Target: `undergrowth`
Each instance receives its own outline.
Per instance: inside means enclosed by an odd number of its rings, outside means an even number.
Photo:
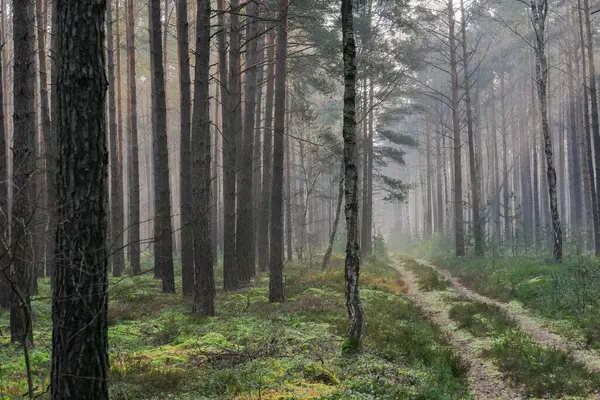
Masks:
[[[457,322],[458,327],[467,330],[473,335],[479,337],[484,336],[501,334],[510,329],[517,328],[516,322],[504,313],[499,307],[478,302],[474,302],[464,298],[457,298],[454,305],[449,309],[449,317]]]
[[[450,257],[439,257],[434,260],[435,264],[448,269],[466,285],[481,294],[506,302],[517,299],[526,307],[542,316],[559,322],[563,327],[559,332],[570,338],[581,340],[591,347],[600,348],[600,297],[596,294],[600,293],[600,267],[597,260],[580,256],[567,259],[561,264],[533,257],[517,257],[474,259],[458,259]]]
[[[408,259],[405,263],[405,267],[411,271],[416,275],[418,283],[420,289],[424,291],[441,291],[446,290],[450,286],[448,282],[444,280],[440,279],[439,275],[434,269],[429,266],[421,264],[412,259]]]
[[[202,318],[189,314],[190,302],[179,295],[162,294],[159,282],[148,275],[111,281],[109,312],[109,327],[111,400],[202,399],[469,399],[470,395],[465,377],[467,369],[440,333],[404,295],[405,286],[399,274],[380,260],[363,266],[361,277],[362,297],[367,320],[363,353],[350,357],[342,357],[341,350],[347,327],[347,316],[345,308],[343,260],[335,256],[327,272],[309,271],[294,265],[286,267],[286,292],[288,299],[284,304],[268,304],[268,282],[266,277],[258,278],[253,287],[231,293],[217,292],[217,318]],[[35,320],[35,343],[32,354],[36,391],[41,399],[46,399],[50,368],[51,326],[48,279],[40,280],[40,297],[33,300]],[[9,338],[0,334],[0,399],[20,398],[27,390],[21,351],[9,343]],[[8,326],[8,314],[0,311],[0,327]]]
[[[548,398],[547,396],[554,398],[561,396],[583,396],[592,392],[597,392],[600,387],[600,377],[596,374],[589,372],[581,365],[574,360],[572,356],[554,348],[545,348],[535,344],[529,335],[513,330],[506,333],[495,341],[489,354],[493,357],[501,370],[508,377],[514,380],[521,388],[525,395]]]

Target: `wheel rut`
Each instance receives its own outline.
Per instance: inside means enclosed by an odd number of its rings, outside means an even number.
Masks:
[[[394,266],[402,275],[406,285],[408,295],[414,303],[420,307],[431,321],[438,326],[449,342],[456,350],[462,360],[470,366],[468,374],[471,389],[476,399],[487,400],[522,399],[523,397],[516,389],[503,379],[502,374],[486,359],[481,356],[479,350],[472,345],[472,338],[461,337],[456,323],[448,317],[448,310],[440,304],[435,292],[424,292],[420,289],[415,276],[412,272],[405,268],[403,263],[399,262]]]
[[[589,349],[585,349],[579,344],[571,341],[555,333],[551,332],[536,321],[529,311],[517,304],[513,303],[504,303],[481,295],[463,285],[458,278],[454,277],[450,272],[434,265],[425,260],[419,259],[415,259],[416,262],[434,269],[439,275],[443,279],[450,283],[455,291],[459,294],[471,300],[499,307],[509,316],[515,320],[522,331],[530,335],[539,344],[546,347],[552,347],[557,348],[572,355],[574,359],[586,367],[590,372],[600,373],[600,357],[597,352]]]

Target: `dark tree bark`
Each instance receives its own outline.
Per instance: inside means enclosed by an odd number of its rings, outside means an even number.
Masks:
[[[128,186],[129,191],[128,250],[133,274],[141,273],[140,245],[140,188],[138,140],[137,101],[136,64],[135,46],[134,17],[134,13],[133,0],[126,0],[127,17],[126,30],[127,54],[128,65],[129,99],[128,105],[129,149],[128,149],[130,157],[129,168],[130,172]]]
[[[52,313],[53,320],[51,394],[53,400],[80,398],[108,400],[108,373],[109,369],[107,311],[108,296],[107,267],[107,218],[105,206],[107,194],[107,160],[105,122],[105,108],[106,88],[104,49],[104,25],[106,1],[100,0],[82,2],[78,0],[58,1],[58,24],[56,33],[58,38],[57,66],[58,98],[56,125],[59,152],[57,174],[58,213],[60,222],[56,238],[56,269],[54,277]]]
[[[224,289],[227,291],[239,289],[239,276],[236,261],[236,167],[238,131],[241,127],[238,124],[238,114],[240,114],[241,99],[240,86],[240,42],[239,9],[239,0],[233,0],[229,3],[231,8],[230,21],[229,70],[228,86],[226,99],[227,109],[223,115],[224,119],[223,134],[223,146],[224,160],[223,164],[224,178],[224,251],[223,259]]]
[[[597,191],[594,178],[594,161],[592,153],[592,141],[590,125],[590,111],[586,69],[586,38],[584,35],[583,22],[582,1],[578,0],[578,4],[580,44],[583,58],[582,62],[584,74],[584,79],[582,83],[582,87],[584,99],[584,124],[585,130],[582,136],[582,147],[586,155],[587,171],[590,189],[593,227],[593,235],[595,254],[600,256],[600,213],[598,207]]]
[[[553,234],[553,256],[555,260],[562,261],[562,230],[559,215],[557,199],[556,182],[556,173],[554,165],[552,142],[552,138],[549,131],[547,86],[548,82],[548,66],[545,47],[547,39],[545,33],[548,8],[548,4],[547,0],[531,0],[530,5],[532,16],[532,22],[535,34],[535,40],[534,45],[536,60],[536,73],[535,78],[537,89],[539,107],[541,115],[542,128],[542,132],[544,140],[544,150],[546,161],[546,167],[547,183],[549,195],[549,203]]]
[[[34,183],[36,172],[36,118],[34,98],[35,94],[34,3],[30,0],[23,2],[13,1],[14,84],[13,95],[14,108],[13,119],[14,128],[12,148],[13,160],[12,182],[13,192],[10,250],[13,272],[9,278],[11,285],[10,317],[12,342],[25,343],[26,338],[31,339],[31,323],[29,298],[32,287],[32,280],[37,278],[33,275],[34,268],[33,249],[31,240],[32,220],[36,196]]]
[[[227,28],[225,23],[224,10],[225,12],[224,0],[217,0],[218,14],[218,22],[219,30],[217,34],[218,48],[218,54],[219,60],[218,64],[220,96],[221,116],[221,122],[219,135],[223,140],[222,148],[218,149],[224,162],[225,157],[226,141],[225,135],[230,131],[226,127],[228,123],[228,76],[226,40],[226,32]],[[224,235],[226,235],[224,227],[224,199],[222,199],[223,208],[219,210],[221,219],[219,226],[221,230],[220,235],[215,237],[220,245],[222,251],[224,252]],[[226,168],[223,164],[222,171]],[[225,193],[223,184],[223,195]],[[213,236],[217,233],[213,231]],[[223,173],[223,182],[225,178]]]
[[[49,157],[47,141],[51,141],[51,128],[48,83],[46,48],[47,6],[47,2],[42,0],[36,0],[36,6],[37,34],[40,95],[40,111],[41,115],[40,136],[40,141],[44,144],[40,160],[42,172],[40,192],[41,192],[43,203],[40,210],[42,213],[40,231],[44,233],[40,243],[44,248],[42,251],[44,257],[39,262],[42,275],[45,267],[49,275],[51,270],[48,266],[49,255],[51,250],[53,256],[54,245],[49,243],[54,241],[53,232],[52,228],[45,230],[51,226],[55,226],[55,224],[49,224],[52,206],[54,199],[51,199],[49,195],[54,193],[53,188],[48,187],[52,185],[48,167],[49,163]]]
[[[258,249],[258,255],[259,271],[266,272],[269,265],[269,229],[271,196],[272,156],[273,127],[274,75],[274,68],[275,46],[274,34],[272,30],[267,36],[266,44],[267,48],[267,60],[269,61],[267,65],[266,84],[265,117],[262,156],[263,163],[262,176],[262,186],[260,216],[257,235],[259,240]]]
[[[210,0],[197,0],[196,27],[195,68],[194,85],[194,101],[192,145],[192,175],[193,245],[196,281],[195,285],[193,311],[201,315],[213,316],[215,312],[214,305],[215,289],[211,243],[210,221],[211,155],[211,142],[209,108],[210,41]]]
[[[274,123],[273,162],[270,232],[270,267],[269,302],[283,302],[285,297],[283,277],[284,243],[283,221],[284,213],[283,207],[284,199],[283,187],[284,179],[284,145],[286,90],[285,84],[287,75],[287,47],[288,25],[288,14],[289,0],[278,0],[279,12],[279,23],[278,27],[275,81]]]
[[[113,16],[112,12],[113,4],[113,0],[108,0],[107,5],[107,50],[108,72],[108,105],[109,117],[110,173],[111,196],[110,203],[110,238],[109,242],[110,256],[112,263],[113,276],[120,277],[124,266],[124,256],[122,239],[123,231],[122,183],[121,181],[118,151],[118,139],[116,113],[115,68],[113,27]]]
[[[238,210],[237,217],[236,250],[237,267],[241,283],[247,285],[255,274],[255,236],[253,190],[253,172],[254,138],[256,103],[258,50],[257,45],[258,21],[256,17],[258,13],[258,2],[250,2],[247,6],[246,54],[244,116],[241,165],[238,170],[240,186],[238,188]]]
[[[161,40],[162,36],[160,0],[149,0],[150,47],[151,56],[152,116],[153,146],[154,159],[153,170],[155,180],[154,191],[155,210],[154,225],[154,259],[155,277],[162,279],[164,293],[175,293],[171,212],[171,199],[169,181],[169,165],[166,102],[165,77],[163,61],[163,48]]]
[[[345,287],[346,305],[349,317],[348,337],[344,348],[346,352],[360,351],[364,332],[364,314],[360,298],[359,287],[360,259],[360,252],[358,238],[358,202],[357,198],[358,190],[357,182],[358,178],[357,162],[358,160],[356,138],[356,49],[354,37],[352,0],[342,0],[341,10],[343,46],[344,80],[345,87],[344,94],[343,129],[345,178],[345,210],[347,235],[345,269]]]
[[[466,22],[467,18],[465,14],[464,1],[461,0],[461,4],[462,25],[461,29],[462,37],[462,48],[465,95],[465,101],[467,117],[468,146],[469,156],[469,166],[471,182],[471,209],[473,217],[473,227],[474,249],[475,255],[480,256],[484,256],[484,236],[480,204],[480,194],[479,189],[480,187],[479,174],[475,152],[475,139],[471,98],[471,84],[469,64],[469,58],[467,45]]]
[[[194,291],[194,259],[193,238],[191,230],[191,198],[190,153],[191,104],[190,59],[188,32],[188,0],[177,0],[177,24],[178,46],[179,74],[180,98],[180,187],[180,217],[182,276],[182,289],[183,295],[192,295]]]
[[[9,307],[10,295],[10,289],[7,283],[7,275],[9,272],[10,262],[8,256],[8,249],[6,245],[8,238],[8,183],[9,177],[8,172],[8,155],[7,151],[6,122],[4,112],[4,82],[0,82],[0,241],[0,275],[0,309],[5,309]],[[4,53],[0,50],[0,80],[3,80]],[[4,31],[0,32],[0,40],[4,40]]]
[[[267,33],[265,30],[265,24],[261,22],[257,33],[258,37],[257,49],[258,53],[256,104],[255,119],[253,165],[253,196],[254,218],[254,240],[253,244],[255,248],[254,253],[256,265],[258,258],[258,252],[260,239],[258,235],[261,216],[262,184],[261,178],[262,176],[262,154],[261,144],[263,128],[262,127],[264,122],[262,117],[263,109],[264,64],[265,44],[265,37]],[[259,12],[259,18],[264,16]]]
[[[293,167],[291,160],[292,153],[291,146],[291,141],[289,136],[286,136],[284,140],[285,152],[284,160],[285,158],[285,193],[284,197],[285,201],[285,226],[286,260],[288,263],[292,262],[293,256],[293,238],[292,197],[293,197],[291,181],[291,174]],[[291,122],[291,115],[290,98],[289,94],[286,94],[286,108],[285,106],[286,118],[285,129],[289,130]]]
[[[455,243],[456,255],[459,257],[465,256],[464,229],[462,186],[461,134],[460,121],[459,96],[458,71],[457,51],[455,27],[455,15],[452,0],[448,0],[449,33],[450,61],[452,85],[452,111],[454,151],[454,219]]]
[[[597,162],[595,164],[595,180],[597,195],[600,190],[600,162],[597,161],[600,160],[600,124],[598,112],[598,104],[595,65],[594,59],[593,46],[592,31],[590,19],[590,9],[588,0],[583,0],[587,40],[587,52],[589,68],[589,86],[591,102],[592,131],[594,150],[594,156]],[[596,229],[595,234],[595,251],[596,255],[600,255],[600,229]],[[596,197],[597,212],[600,214],[600,203]],[[600,216],[597,218],[600,220]]]

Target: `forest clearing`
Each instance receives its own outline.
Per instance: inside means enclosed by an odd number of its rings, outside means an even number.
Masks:
[[[600,110],[596,67],[600,3],[591,0],[0,0],[0,400],[371,399],[459,400],[516,399],[600,399]]]

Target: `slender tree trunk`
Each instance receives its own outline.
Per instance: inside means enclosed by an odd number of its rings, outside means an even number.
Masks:
[[[209,109],[210,43],[210,0],[197,0],[197,11],[194,92],[194,103],[192,145],[192,177],[193,243],[196,277],[194,297],[194,312],[206,316],[212,316],[215,312],[214,304],[215,288],[212,253],[211,248],[210,216],[211,162],[211,125]]]
[[[600,125],[598,113],[598,105],[596,79],[593,45],[591,24],[590,19],[590,9],[588,0],[583,0],[587,40],[587,51],[589,67],[589,84],[591,103],[592,129],[592,133],[594,149],[594,156],[596,161],[595,166],[595,182],[597,194],[600,189],[600,162],[597,161],[600,160]],[[600,255],[600,229],[595,229],[595,251],[596,255]],[[600,203],[596,197],[597,214],[600,215]]]
[[[324,255],[322,266],[322,270],[327,269],[337,233],[337,230],[340,218],[341,212],[341,208],[344,196],[344,192],[345,168],[345,164],[342,159],[339,180],[338,193],[334,219],[330,233],[329,239],[328,246]]]
[[[35,203],[35,191],[34,180],[36,165],[35,141],[36,133],[36,117],[34,100],[35,90],[34,1],[28,0],[24,2],[13,2],[14,87],[13,92],[13,102],[14,106],[13,121],[14,127],[12,148],[13,160],[12,182],[13,190],[10,249],[12,256],[12,268],[13,272],[9,278],[11,289],[10,315],[11,331],[11,341],[24,344],[27,339],[31,340],[31,325],[29,297],[32,286],[34,263],[31,236],[31,219],[34,211],[32,207]]]
[[[140,188],[138,138],[137,101],[136,66],[134,20],[135,22],[134,13],[133,0],[126,0],[127,16],[126,33],[128,69],[129,93],[128,113],[129,119],[129,153],[130,157],[129,168],[130,172],[128,186],[129,191],[128,250],[133,274],[141,273],[140,245]]]
[[[461,136],[460,119],[459,96],[457,50],[455,28],[455,15],[453,7],[453,0],[448,0],[450,60],[452,84],[452,100],[454,155],[454,221],[456,254],[459,258],[465,255],[464,231],[463,204],[462,195],[462,173],[461,150]]]
[[[7,247],[8,241],[8,215],[9,211],[8,206],[8,183],[9,177],[8,172],[8,156],[7,149],[6,124],[4,110],[4,82],[0,82],[0,241],[0,252],[7,254],[9,250]],[[9,260],[5,257],[0,257],[0,309],[5,309],[9,307],[10,295],[10,289],[7,283],[10,265]],[[3,67],[4,69],[4,52],[0,50],[0,80],[4,80]],[[4,40],[4,23],[1,24],[0,40]],[[0,16],[3,20],[5,16]],[[6,45],[3,41],[2,46]]]
[[[177,0],[177,24],[180,96],[180,191],[180,216],[182,275],[182,289],[183,295],[191,295],[194,291],[194,245],[191,226],[191,193],[190,158],[191,100],[190,63],[188,31],[188,5],[187,0]]]
[[[255,257],[255,264],[258,260],[258,252],[260,240],[258,236],[259,232],[259,226],[261,218],[261,204],[262,188],[261,141],[263,129],[262,128],[263,123],[262,114],[263,110],[262,105],[264,78],[264,68],[265,38],[264,23],[261,22],[257,33],[258,37],[257,49],[258,53],[256,105],[254,138],[253,171],[253,196],[254,218],[254,240],[253,244],[255,249],[254,253]]]
[[[270,230],[270,267],[269,302],[283,302],[285,298],[283,275],[284,245],[283,218],[284,195],[283,191],[284,173],[284,145],[287,63],[288,10],[290,0],[278,0],[279,14],[275,78],[274,128],[272,191]]]
[[[171,199],[169,181],[169,163],[166,102],[165,77],[163,61],[163,49],[161,41],[161,23],[160,0],[150,0],[149,4],[150,24],[151,73],[152,93],[152,116],[154,163],[155,188],[154,192],[155,206],[154,231],[154,264],[156,277],[162,278],[164,293],[175,293],[173,261],[172,227],[171,216]]]
[[[229,100],[227,67],[226,33],[227,27],[225,23],[224,11],[225,12],[224,0],[217,0],[218,14],[218,22],[219,30],[217,34],[218,50],[218,55],[219,59],[218,66],[220,94],[221,117],[220,134],[223,140],[222,150],[220,149],[222,163],[225,164],[226,158],[226,152],[228,148],[227,139],[225,135],[229,133],[228,122],[229,115],[228,112],[228,104]],[[221,234],[218,238],[222,252],[225,253],[224,244],[224,237],[228,235],[225,231],[225,198],[223,198],[223,207],[220,215],[222,224],[218,225],[222,228]],[[222,179],[223,185],[222,187],[223,191],[222,193],[225,197],[225,169],[229,167],[222,165],[223,176]],[[231,274],[229,274],[228,278],[231,278]]]
[[[364,314],[360,298],[359,287],[360,259],[360,252],[358,240],[358,207],[357,194],[358,190],[357,183],[358,174],[357,165],[358,158],[355,132],[356,128],[356,50],[354,36],[352,4],[352,0],[342,0],[341,12],[342,22],[344,77],[345,88],[344,93],[343,129],[344,147],[345,191],[345,207],[347,235],[345,269],[345,286],[346,304],[349,316],[349,322],[348,337],[343,350],[348,353],[360,351],[364,332]]]
[[[266,47],[267,45],[267,58],[268,62],[267,66],[266,83],[265,118],[262,157],[263,161],[262,178],[262,188],[260,214],[260,218],[257,235],[259,239],[258,255],[259,269],[262,272],[266,272],[269,265],[269,230],[271,195],[272,177],[272,153],[273,131],[274,69],[275,46],[274,33],[270,31],[267,35]]]
[[[480,197],[479,189],[480,185],[475,152],[475,143],[473,121],[473,115],[471,101],[471,85],[469,65],[469,58],[467,46],[466,21],[467,18],[465,13],[464,2],[465,1],[461,0],[462,30],[463,69],[465,85],[465,99],[467,118],[469,161],[471,184],[471,205],[473,217],[473,228],[474,246],[475,255],[480,256],[484,256],[484,237],[481,220]],[[429,170],[429,152],[428,155],[428,172]]]
[[[110,207],[110,226],[109,255],[112,262],[113,275],[117,277],[121,276],[124,265],[124,257],[122,239],[123,230],[122,209],[122,186],[120,174],[118,151],[118,139],[116,115],[115,68],[113,27],[113,0],[108,0],[107,5],[107,50],[108,72],[108,85],[109,137],[110,159],[110,192],[111,196]]]
[[[50,177],[48,171],[48,153],[46,144],[46,140],[50,140],[51,128],[48,86],[48,81],[46,53],[47,2],[43,0],[36,0],[37,39],[38,49],[39,78],[40,90],[40,110],[41,114],[40,137],[40,142],[44,144],[40,161],[42,173],[40,191],[42,195],[43,203],[40,210],[45,216],[41,218],[40,231],[44,233],[39,243],[45,248],[43,259],[39,260],[42,274],[49,258],[48,254],[48,250],[53,250],[53,245],[49,247],[49,233],[47,230],[51,206],[49,196]]]
[[[511,227],[510,204],[510,199],[509,168],[508,160],[509,156],[508,142],[507,138],[508,134],[506,116],[506,105],[505,76],[505,72],[502,70],[500,78],[500,96],[501,118],[502,144],[502,151],[503,155],[502,160],[502,177],[503,195],[502,199],[504,227],[504,233],[503,240],[505,248],[511,248],[511,235],[512,231]]]
[[[223,165],[224,173],[224,270],[224,290],[236,290],[239,286],[239,278],[236,263],[236,171],[237,165],[236,160],[237,152],[238,130],[242,127],[238,125],[239,119],[241,98],[240,87],[240,29],[238,11],[239,13],[239,0],[231,0],[229,60],[229,75],[227,95],[227,113],[223,115],[225,119],[223,128],[224,150],[224,161]]]
[[[258,42],[256,38],[258,31],[259,23],[257,19],[258,11],[258,3],[252,2],[247,4],[246,58],[245,87],[244,130],[242,142],[243,147],[241,163],[239,170],[241,184],[239,187],[236,241],[237,267],[240,275],[240,279],[243,284],[249,284],[252,277],[256,274],[255,267],[255,237],[254,216],[253,183],[254,129],[255,129],[257,80]]]
[[[587,77],[586,72],[586,47],[583,27],[582,4],[581,0],[579,0],[578,4],[581,52],[583,57],[582,63],[584,70],[584,79],[582,85],[584,100],[584,124],[585,130],[583,136],[582,144],[586,157],[587,169],[591,199],[593,226],[593,234],[595,254],[600,256],[600,213],[598,207],[597,189],[594,178],[594,161],[592,153],[592,140],[590,126],[590,112],[588,90],[586,82]]]
[[[536,82],[542,126],[542,132],[544,140],[544,151],[546,159],[546,166],[547,182],[549,194],[550,210],[553,233],[553,256],[555,260],[562,261],[562,230],[558,210],[556,184],[556,172],[554,166],[552,140],[549,129],[547,100],[548,66],[545,47],[546,41],[545,32],[548,7],[547,0],[531,0],[532,21],[535,32],[535,42],[534,46],[536,54]]]
[[[52,313],[53,322],[52,353],[51,396],[53,400],[80,398],[92,400],[108,400],[108,374],[109,370],[107,309],[108,295],[106,240],[107,230],[107,218],[105,209],[107,164],[105,121],[106,77],[103,43],[104,36],[105,2],[82,2],[78,0],[58,1],[58,50],[57,54],[58,92],[57,132],[59,153],[57,173],[57,187],[59,220],[56,253],[56,273],[54,277]]]
[[[292,182],[292,170],[294,166],[291,160],[292,156],[291,139],[289,135],[284,138],[285,146],[285,160],[286,164],[285,171],[285,209],[286,249],[286,258],[287,262],[291,263],[293,258],[293,224],[292,211],[293,197],[291,180]],[[286,100],[287,105],[285,109],[286,115],[286,121],[285,128],[289,133],[291,130],[291,114],[290,97],[288,93]]]

